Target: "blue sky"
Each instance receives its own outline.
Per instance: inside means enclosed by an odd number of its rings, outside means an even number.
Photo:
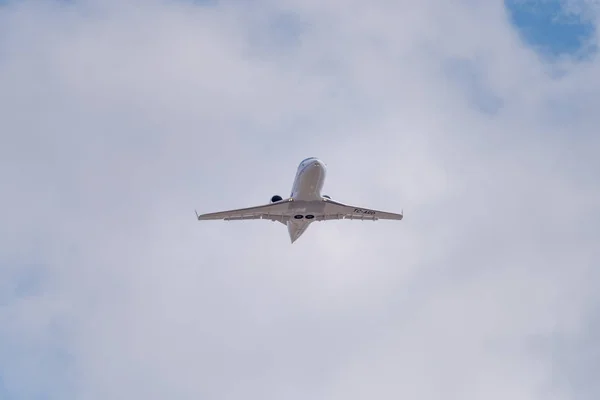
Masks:
[[[545,1],[527,0],[505,0],[505,4],[512,22],[525,42],[541,54],[545,56],[575,55],[590,40],[595,33],[594,24],[583,16],[568,11],[564,1],[556,0]],[[587,51],[585,55],[589,55]]]
[[[597,361],[588,355],[600,348],[598,279],[600,198],[597,127],[600,123],[600,63],[592,52],[598,21],[594,8],[577,9],[578,2],[517,2],[424,0],[409,3],[384,1],[357,2],[305,0],[211,2],[134,0],[82,0],[72,2],[12,1],[0,11],[0,181],[9,188],[0,202],[4,211],[0,237],[0,399],[278,399],[446,398],[560,400],[600,398],[600,387],[588,371],[597,369]],[[256,222],[198,224],[193,214],[266,203],[274,194],[288,194],[298,162],[309,156],[318,156],[329,165],[325,193],[342,202],[392,211],[402,209],[406,218],[398,224],[339,221],[312,226],[292,247],[283,225]],[[560,79],[547,73],[559,65]]]

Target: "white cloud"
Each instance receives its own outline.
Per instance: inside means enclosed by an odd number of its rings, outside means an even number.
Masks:
[[[181,2],[88,2],[70,4],[26,2],[0,7],[0,166],[4,185],[0,292],[0,392],[26,399],[41,391],[51,398],[361,398],[370,397],[562,399],[575,395],[564,379],[577,379],[586,359],[577,351],[554,346],[555,341],[578,341],[594,326],[590,312],[599,305],[595,290],[600,192],[597,181],[597,61],[564,64],[568,73],[558,81],[547,74],[548,66],[520,42],[500,5],[487,2],[326,2],[294,1],[202,6]],[[284,226],[274,223],[197,223],[192,213],[257,204],[289,191],[297,162],[314,154],[330,165],[326,193],[342,200],[384,209],[404,208],[406,219],[399,223],[334,222],[315,225],[291,247]],[[588,399],[599,394],[593,383],[580,378],[576,395]],[[479,100],[498,99],[497,107],[481,112]],[[566,367],[551,361],[568,356]]]

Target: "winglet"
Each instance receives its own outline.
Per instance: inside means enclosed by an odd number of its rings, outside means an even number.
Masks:
[[[194,210],[197,218],[199,221],[200,217],[197,212],[198,211]]]

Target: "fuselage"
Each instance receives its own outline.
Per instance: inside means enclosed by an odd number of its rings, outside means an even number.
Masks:
[[[323,198],[321,193],[326,177],[326,165],[320,160],[314,157],[305,159],[301,162],[298,168],[290,196],[295,201],[311,201],[321,202]],[[289,235],[292,242],[298,239],[306,230],[312,221],[312,219],[299,215],[300,218],[295,218],[287,223]]]
[[[299,165],[293,185],[290,197],[296,200],[307,200],[305,201],[321,200],[322,198],[321,192],[326,178],[326,165],[319,159],[312,157],[304,160]]]

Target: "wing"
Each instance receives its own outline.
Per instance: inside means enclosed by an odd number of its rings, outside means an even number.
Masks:
[[[270,204],[253,207],[217,212],[204,214],[200,215],[196,214],[198,220],[224,220],[228,221],[233,220],[242,220],[265,219],[282,222],[284,225],[293,213],[290,209],[291,204],[287,198],[278,202]]]
[[[349,219],[370,220],[375,221],[380,219],[389,220],[403,220],[403,213],[393,213],[376,210],[345,204],[327,199],[323,214],[315,217],[315,220],[320,221],[342,219]]]

